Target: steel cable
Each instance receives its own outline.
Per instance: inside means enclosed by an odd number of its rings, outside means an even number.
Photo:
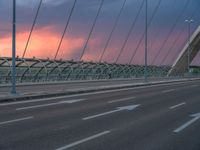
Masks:
[[[139,47],[144,39],[145,35],[145,32],[144,32],[142,37],[137,45],[136,49],[135,49],[133,54],[129,62],[130,65],[133,60],[139,48]],[[154,10],[153,15],[151,17],[149,22],[147,26],[149,27],[151,24],[159,8],[162,1],[163,0],[159,0],[159,1],[155,9]]]
[[[88,43],[90,39],[93,32],[95,26],[98,18],[103,6],[104,0],[101,0],[100,7],[99,5],[98,11],[96,15],[95,19],[92,25],[92,27],[90,31],[89,35],[84,46],[82,53],[80,57],[80,59],[81,61],[85,53],[85,51],[88,45]]]
[[[117,63],[120,57],[124,50],[129,39],[133,30],[138,19],[142,9],[144,5],[145,0],[143,0],[140,6],[139,11],[138,11],[134,20],[129,31],[127,36],[126,37],[121,49],[120,50],[120,51],[115,61],[115,63]]]
[[[187,0],[187,1],[184,6],[182,10],[181,11],[180,15],[178,15],[175,21],[175,22],[172,27],[168,34],[166,39],[164,40],[162,45],[157,54],[153,59],[152,64],[154,64],[156,60],[165,46],[170,37],[174,30],[174,29],[176,26],[178,22],[184,13],[188,5],[191,0]]]
[[[182,28],[177,35],[179,35],[177,37],[173,42],[167,53],[163,59],[161,60],[160,65],[164,63],[168,57],[173,48],[179,40],[181,38],[181,34],[184,32],[185,28],[185,26],[182,27]],[[191,18],[195,17],[194,16],[198,11],[199,6],[197,5],[196,9],[193,10],[195,11],[193,11],[191,16],[189,17]]]
[[[23,59],[25,57],[27,50],[31,37],[33,31],[38,17],[40,9],[42,5],[43,0],[40,0],[36,13],[34,20],[32,25],[31,30],[28,37],[27,43],[26,43],[24,51],[22,57]]]
[[[74,0],[74,2],[70,12],[69,17],[67,17],[67,22],[62,35],[61,39],[59,43],[58,48],[55,55],[54,59],[55,61],[57,57],[61,47],[64,37],[66,33],[68,27],[73,13],[77,0]]]
[[[101,62],[103,58],[108,46],[110,42],[114,32],[117,26],[121,15],[125,6],[127,0],[124,0],[123,4],[116,19],[113,27],[111,31],[107,41],[103,50],[102,54],[101,54],[99,62]]]

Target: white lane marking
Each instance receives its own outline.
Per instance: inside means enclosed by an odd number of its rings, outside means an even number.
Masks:
[[[108,101],[108,103],[115,103],[124,101],[128,101],[136,98],[137,97],[131,97],[127,98],[119,99],[116,100]]]
[[[62,127],[54,129],[54,131],[65,130],[65,129],[69,129],[68,125],[67,127]]]
[[[87,99],[77,99],[75,100],[71,100],[61,101],[58,103],[66,103],[70,104],[79,102],[89,100]]]
[[[18,110],[24,110],[38,108],[46,107],[51,106],[65,104],[65,103],[69,104],[78,102],[87,100],[85,99],[76,99],[78,100],[74,100],[62,101],[54,103],[45,104],[39,105],[30,106],[18,108],[16,110],[20,111]]]
[[[198,120],[200,119],[200,113],[195,114],[191,115],[191,117],[195,117],[194,118],[181,126],[173,131],[174,133],[178,133],[185,129],[186,128],[194,123]]]
[[[92,92],[80,94],[69,95],[65,96],[61,96],[57,97],[47,98],[32,100],[28,100],[16,102],[11,102],[0,104],[0,106],[6,106],[20,104],[31,103],[43,101],[57,100],[58,99],[71,98],[81,96],[86,96],[100,94],[110,93],[112,92],[125,91],[137,89],[141,89],[155,87],[164,86],[173,85],[186,84],[184,83],[164,83],[160,85],[159,84],[157,85],[146,85],[139,87],[126,88],[113,90],[109,90],[96,92]],[[193,81],[188,81],[191,82]]]
[[[169,107],[171,108],[169,109],[174,109],[181,106],[187,104],[184,102],[179,104]]]
[[[46,101],[55,100],[67,98],[70,98],[70,96],[60,96],[58,97],[46,98],[42,99],[30,100],[25,101],[13,102],[0,104],[0,106],[6,106],[20,104],[32,103],[37,102]]]
[[[115,110],[106,112],[99,114],[95,115],[82,118],[82,120],[88,120],[103,116],[108,115],[113,113],[128,110],[126,111],[131,111],[138,107],[139,106],[141,105],[139,104],[137,105],[133,105],[121,107],[116,108]]]
[[[65,150],[70,148],[81,144],[89,141],[100,137],[107,134],[111,133],[111,131],[104,131],[104,132],[94,135],[84,139],[78,141],[70,144],[56,149],[57,150]]]
[[[163,93],[167,93],[175,91],[175,89],[168,89],[170,90],[165,90],[161,92]]]
[[[2,122],[0,122],[0,125],[3,125],[12,123],[21,121],[33,119],[35,117],[31,116],[29,117],[21,118],[13,120],[6,121]]]

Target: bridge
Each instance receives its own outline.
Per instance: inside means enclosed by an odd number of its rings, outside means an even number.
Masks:
[[[185,74],[183,73],[187,72],[188,67],[198,53],[200,49],[200,26],[199,26],[192,36],[190,38],[191,43],[189,44],[187,43],[179,55],[175,62],[172,66],[171,70],[169,71],[168,75],[177,75],[177,73],[180,74]],[[189,50],[189,63],[188,60],[188,48]]]
[[[200,144],[200,110],[200,90],[200,57],[199,53],[200,47],[200,15],[199,10],[200,4],[199,0],[157,0],[153,1],[147,0],[33,0],[26,1],[21,0],[0,0],[0,150],[90,150],[200,150]],[[7,20],[12,16],[12,23]]]

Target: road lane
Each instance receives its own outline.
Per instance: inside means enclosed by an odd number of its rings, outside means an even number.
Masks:
[[[192,82],[182,83],[169,84],[163,85],[157,85],[145,87],[141,87],[122,89],[112,90],[96,92],[80,94],[64,96],[61,96],[53,98],[46,98],[42,99],[30,100],[15,102],[4,103],[0,103],[0,107],[3,106],[15,105],[19,104],[19,106],[29,106],[25,104],[32,103],[40,104],[44,104],[47,102],[53,102],[63,100],[67,100],[75,98],[78,99],[84,98],[87,99],[92,99],[97,97],[97,95],[102,96],[102,95],[107,97],[112,94],[111,98],[115,96],[124,98],[123,96],[129,97],[128,96],[131,94],[140,95],[143,93],[157,93],[157,92],[169,90],[171,88],[175,88],[179,90],[180,90],[183,88],[190,88],[187,86],[192,85],[197,82],[195,81]],[[33,104],[29,104],[31,105]],[[10,106],[9,108],[11,108]],[[200,85],[200,82],[199,83]]]
[[[90,101],[85,101],[72,104],[68,104],[32,110],[21,111],[16,114],[21,115],[30,114],[34,115],[35,119],[14,126],[4,127],[0,128],[0,140],[0,149],[13,149],[20,150],[24,148],[41,150],[48,149],[55,149],[94,135],[103,131],[112,131],[104,138],[96,139],[73,147],[73,150],[95,150],[101,149],[110,150],[121,150],[124,146],[128,150],[133,150],[133,148],[140,150],[147,148],[154,150],[159,149],[168,150],[170,144],[176,148],[180,147],[179,136],[185,141],[186,137],[183,135],[174,135],[173,130],[186,122],[190,119],[189,115],[199,112],[200,102],[199,88],[188,86],[186,84],[184,88],[177,87],[180,89],[175,92],[166,93],[164,94],[159,91],[164,89],[157,90],[161,87],[151,88],[134,92],[134,90],[119,92],[110,96],[111,93],[93,95]],[[109,115],[105,117],[97,118],[94,120],[81,121],[82,117],[112,110],[117,107],[128,105],[135,105],[139,103],[142,105],[132,112],[125,112]],[[195,138],[199,137],[195,131],[199,131],[198,121],[194,126],[190,127],[183,131],[189,135],[194,134]],[[109,101],[121,98],[121,94],[132,97],[137,95],[135,99],[128,101],[121,101],[114,103],[108,103]],[[169,107],[182,102],[186,102],[185,106],[178,109],[170,110]],[[198,145],[197,141],[192,138],[194,142],[193,145]],[[16,112],[10,113],[14,117]],[[182,148],[181,150],[191,150]],[[170,86],[166,88],[175,88]],[[153,90],[155,94],[151,94]],[[0,120],[5,118],[0,117]],[[178,141],[177,144],[173,141]],[[188,144],[191,144],[191,139]],[[188,145],[184,147],[187,147],[191,148]],[[189,134],[191,129],[193,131]]]
[[[16,114],[20,115],[21,114],[25,114],[29,115],[31,114],[35,115],[40,114],[44,114],[49,113],[49,109],[56,112],[60,110],[61,114],[64,111],[62,110],[71,112],[78,111],[79,111],[79,108],[84,108],[83,105],[87,105],[86,110],[87,112],[87,108],[89,108],[93,107],[98,110],[98,107],[105,106],[107,102],[112,101],[114,102],[116,99],[116,101],[120,100],[124,98],[129,98],[134,96],[138,97],[134,99],[134,102],[139,103],[145,104],[145,102],[150,103],[158,103],[158,104],[162,102],[162,100],[157,98],[157,97],[161,97],[163,94],[159,91],[164,89],[156,86],[152,88],[152,87],[141,89],[130,90],[126,91],[127,90],[123,90],[120,92],[115,92],[102,94],[92,95],[81,97],[76,97],[79,98],[88,98],[88,101],[83,102],[75,104],[76,108],[72,107],[73,105],[64,104],[60,105],[58,110],[58,106],[52,107],[43,108],[38,110],[34,110],[18,112],[15,111],[17,108],[33,106],[32,104],[30,105],[25,104],[27,105],[22,104],[13,106],[0,107],[1,109],[0,114],[0,118],[4,118],[10,116],[12,116]],[[169,93],[173,96],[171,97],[176,96],[176,101],[173,101],[173,103],[169,104],[169,107],[173,105],[177,102],[178,103],[182,102],[182,97],[186,98],[187,101],[188,93],[187,95],[188,89],[193,90],[193,89],[197,89],[197,90],[196,92],[195,90],[193,95],[198,93],[198,88],[191,87],[186,84],[185,86],[181,85],[181,87],[177,92]],[[35,105],[40,105],[47,104],[49,103],[40,102]],[[133,102],[132,98],[130,101],[125,102],[125,104],[129,102]],[[166,88],[171,88],[169,85],[164,87]],[[168,93],[164,95],[168,96]],[[119,102],[121,101],[117,102],[115,103],[121,103]],[[174,86],[178,86],[176,85],[171,85]],[[149,98],[150,99],[152,100],[150,102]]]

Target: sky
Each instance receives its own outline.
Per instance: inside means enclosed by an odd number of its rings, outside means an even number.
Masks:
[[[172,64],[186,43],[188,34],[187,25],[184,21],[186,19],[192,19],[195,21],[191,26],[191,34],[197,28],[200,23],[200,0],[148,0],[148,64],[164,65],[165,64]],[[130,31],[130,35],[126,43],[117,63],[130,63],[131,58],[133,58],[131,62],[133,64],[144,64],[144,40],[143,36],[145,31],[145,8],[142,4],[142,0],[126,0],[125,6],[121,14],[117,25],[114,31],[111,39],[104,54],[103,61],[114,63],[122,48]],[[30,58],[34,57],[47,59],[46,58],[53,59],[55,55],[63,32],[73,4],[75,0],[43,0],[42,4],[27,50],[25,57]],[[59,51],[57,59],[70,60],[79,60],[88,37],[101,2],[101,0],[77,0],[71,19]],[[124,2],[124,0],[104,0],[103,5],[92,33],[87,45],[83,56],[83,60],[88,61],[99,61],[101,55],[112,30],[117,17]],[[22,57],[22,56],[40,0],[17,0],[17,56]],[[11,33],[12,35],[12,0],[0,0],[0,56],[11,56],[12,42]],[[200,65],[200,53],[191,64]],[[134,21],[136,21],[131,32],[130,29]],[[155,14],[153,13],[158,6],[158,8]],[[141,6],[142,10],[138,14]],[[136,18],[137,14],[139,15],[137,19]]]

